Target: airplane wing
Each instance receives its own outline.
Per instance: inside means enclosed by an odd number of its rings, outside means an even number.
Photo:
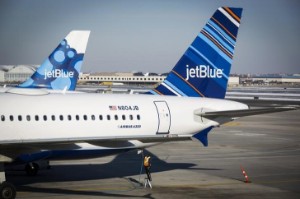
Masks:
[[[100,144],[103,142],[116,142],[132,140],[138,140],[142,142],[148,143],[155,142],[181,141],[187,140],[191,140],[192,135],[165,134],[167,135],[140,136],[129,136],[123,137],[119,136],[119,137],[114,136],[108,137],[107,136],[103,137],[80,137],[68,138],[46,139],[40,139],[12,140],[0,141],[0,150],[2,146],[6,148],[15,147],[16,145],[20,146],[25,145],[29,146],[33,148],[51,148],[54,146],[60,145],[61,146],[70,144],[74,143],[85,142],[95,144]]]
[[[28,154],[35,153],[39,151],[48,150],[62,150],[67,149],[69,150],[78,149],[77,143],[86,143],[94,145],[101,147],[108,147],[114,150],[114,146],[118,146],[122,145],[121,149],[135,149],[139,148],[130,143],[130,141],[138,141],[143,143],[147,145],[148,144],[164,142],[179,141],[183,141],[192,140],[192,135],[179,135],[173,134],[171,135],[161,135],[145,136],[141,136],[111,137],[80,137],[68,138],[48,139],[44,139],[20,140],[8,140],[0,142],[0,159],[4,160],[7,162],[11,162],[21,154]]]
[[[195,114],[202,117],[209,119],[214,119],[220,117],[232,118],[236,118],[240,117],[256,115],[270,113],[288,111],[293,110],[297,110],[297,108],[295,107],[269,107],[267,108],[259,108],[251,109],[239,110],[221,111],[212,111],[204,112],[196,111]]]

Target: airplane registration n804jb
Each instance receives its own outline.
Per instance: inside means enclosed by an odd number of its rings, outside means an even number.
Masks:
[[[1,189],[0,194],[3,198],[14,198],[16,194],[15,187],[10,183],[6,182],[4,164],[28,163],[27,168],[37,171],[37,166],[34,162],[39,160],[68,159],[99,157],[135,149],[140,149],[168,141],[189,140],[193,138],[199,140],[207,147],[207,134],[213,128],[243,116],[290,110],[294,108],[279,107],[259,109],[251,109],[245,104],[224,99],[241,16],[242,8],[219,7],[213,15],[163,82],[156,88],[146,93],[138,95],[111,95],[84,93],[76,94],[51,93],[43,91],[36,91],[37,95],[28,95],[24,92],[8,92],[0,94],[0,176]]]

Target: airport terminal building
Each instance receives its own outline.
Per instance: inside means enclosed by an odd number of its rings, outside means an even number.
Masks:
[[[151,73],[147,74],[139,73],[96,73],[94,74],[84,74],[80,75],[79,80],[79,82],[84,83],[84,82],[93,83],[98,83],[102,85],[116,85],[120,84],[131,85],[151,85],[159,83],[165,80],[168,74],[159,74]],[[238,86],[239,84],[239,77],[235,76],[237,77],[230,77],[228,82],[229,86]]]
[[[157,74],[151,73],[147,74],[139,73],[120,73],[116,72],[118,73],[105,73],[81,74],[79,78],[79,83],[95,83],[103,85],[122,85],[120,84],[129,85],[138,85],[147,84],[149,85],[158,83],[163,81],[166,77],[166,75],[162,74]]]
[[[11,83],[17,83],[22,82],[29,78],[36,70],[37,66],[35,65],[1,65],[0,68],[0,82]]]
[[[292,75],[265,75],[249,77],[244,77],[240,78],[240,84],[245,85],[249,84],[250,85],[276,85],[285,84],[296,85],[300,85],[300,74],[296,74]]]

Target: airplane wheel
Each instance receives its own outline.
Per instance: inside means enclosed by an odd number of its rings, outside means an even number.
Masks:
[[[37,175],[39,168],[38,164],[34,163],[31,164],[33,165],[28,164],[25,166],[25,170],[27,174],[27,175],[32,176],[33,176]]]
[[[0,186],[0,199],[15,199],[16,197],[16,189],[13,184],[7,182],[3,182]]]

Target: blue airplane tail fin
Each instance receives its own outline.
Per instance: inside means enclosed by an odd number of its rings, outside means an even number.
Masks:
[[[25,88],[44,88],[56,90],[64,90],[64,89],[72,91],[75,90],[83,59],[89,37],[90,31],[71,31],[61,42],[57,47],[42,64],[38,68],[34,74],[22,84],[18,85],[18,87]]]
[[[242,13],[242,8],[219,7],[203,28],[178,62],[163,82],[154,89],[145,94],[166,95],[197,97],[224,98],[226,93],[227,85],[235,46]]]

